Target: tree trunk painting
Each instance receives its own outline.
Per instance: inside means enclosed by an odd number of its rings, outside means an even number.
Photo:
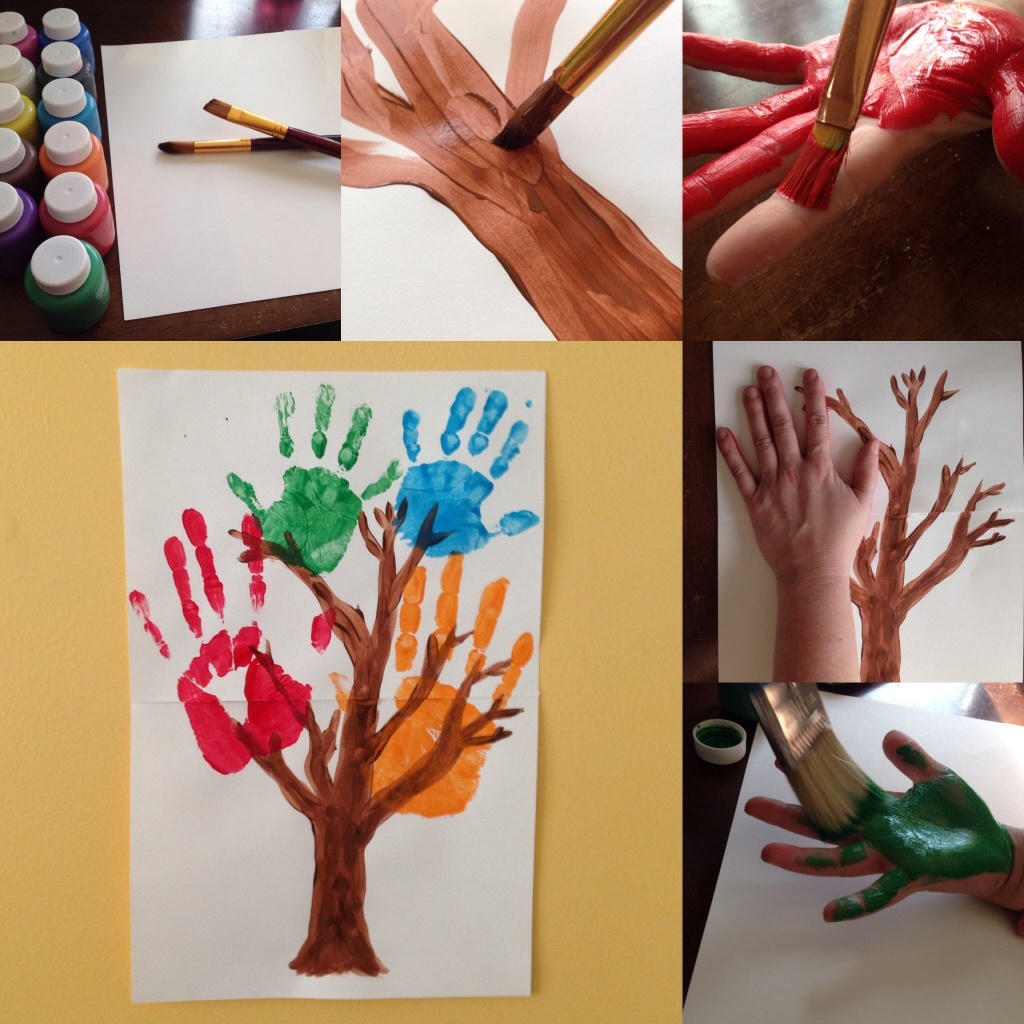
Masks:
[[[940,405],[959,392],[945,389],[947,371],[939,376],[926,407],[922,410],[918,399],[925,381],[926,369],[900,374],[906,393],[901,390],[894,375],[889,382],[896,402],[905,413],[905,434],[901,458],[892,444],[879,444],[880,473],[889,491],[885,516],[860,543],[854,562],[850,596],[859,613],[862,629],[861,682],[899,681],[901,661],[900,630],[909,612],[935,587],[959,568],[971,550],[996,544],[1006,536],[990,532],[1015,521],[1001,516],[998,508],[985,521],[971,529],[971,517],[983,500],[1002,493],[1004,482],[984,488],[980,480],[956,519],[946,549],[912,580],[906,580],[906,561],[923,535],[949,507],[959,480],[975,466],[960,459],[954,468],[943,466],[937,495],[929,512],[910,530],[909,512],[924,436]],[[876,437],[866,423],[856,415],[843,391],[837,388],[836,397],[826,397],[826,405],[852,427],[864,443]]]
[[[564,165],[550,129],[523,150],[509,152],[491,143],[518,104],[543,80],[554,28],[566,0],[524,0],[516,21],[505,88],[500,90],[476,60],[434,15],[434,0],[360,0],[355,9],[368,37],[393,70],[405,96],[383,88],[375,79],[370,53],[342,12],[342,111],[346,119],[412,151],[410,156],[395,156],[374,142],[342,139],[342,185],[366,189],[393,184],[415,185],[452,210],[475,237],[495,256],[516,286],[559,340],[679,340],[682,336],[682,274],[620,210]]]

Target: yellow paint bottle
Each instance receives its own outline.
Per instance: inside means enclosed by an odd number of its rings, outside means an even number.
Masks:
[[[0,82],[0,127],[9,128],[37,148],[40,144],[41,138],[35,105],[28,97],[18,92],[16,87],[6,82]]]

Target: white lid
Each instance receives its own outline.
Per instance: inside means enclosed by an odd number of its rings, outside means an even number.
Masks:
[[[88,157],[92,148],[92,140],[90,131],[83,123],[75,121],[63,121],[55,124],[46,131],[43,141],[48,157],[56,164],[63,166],[71,166],[79,163]]]
[[[90,268],[89,257],[84,245],[80,240],[68,235],[56,235],[46,240],[36,248],[30,263],[32,275],[40,289],[52,295],[64,295],[72,293],[82,286],[88,277]]]
[[[63,223],[75,223],[89,216],[96,208],[98,202],[95,183],[87,176],[79,172],[64,172],[54,177],[47,185],[44,192],[44,198],[47,209],[54,219]]]
[[[0,43],[11,44],[18,42],[26,38],[28,31],[24,17],[20,13],[8,11],[0,13]]]
[[[5,173],[19,166],[24,159],[26,150],[22,138],[12,129],[0,127],[0,173]]]
[[[77,45],[69,42],[53,42],[44,47],[41,52],[41,64],[45,72],[54,78],[70,77],[82,69],[83,63],[81,53]]]
[[[81,28],[80,22],[77,14],[74,10],[67,8],[55,8],[43,15],[42,22],[43,30],[46,36],[53,40],[67,40],[75,38],[78,34]]]
[[[0,233],[8,231],[20,221],[24,210],[24,203],[16,188],[8,183],[0,181]]]
[[[697,754],[702,759],[713,764],[723,765],[737,762],[743,758],[746,752],[747,739],[745,730],[737,723],[723,719],[709,719],[699,723],[694,728],[692,733]],[[726,728],[736,734],[736,743],[728,747],[711,746],[702,742],[698,738],[698,733],[710,727]]]
[[[81,112],[86,106],[86,95],[83,85],[75,79],[62,78],[53,80],[43,87],[41,95],[47,111],[55,118],[69,118]]]
[[[5,82],[0,82],[0,124],[5,124],[17,118],[25,109],[23,97],[15,86]]]
[[[22,69],[21,61],[25,59],[21,53],[15,46],[7,44],[0,44],[0,81],[13,81]],[[31,62],[26,62],[31,66]]]

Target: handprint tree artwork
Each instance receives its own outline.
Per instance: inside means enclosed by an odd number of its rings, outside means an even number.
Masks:
[[[318,465],[302,466],[292,435],[292,416],[305,397],[286,390],[276,397],[278,452],[287,462],[278,499],[264,506],[254,484],[229,470],[220,482],[237,512],[223,528],[239,565],[232,576],[211,550],[208,517],[189,507],[181,516],[182,531],[163,542],[164,577],[129,595],[130,604],[162,661],[174,663],[178,645],[167,642],[153,606],[161,581],[170,589],[199,650],[178,675],[177,694],[202,759],[216,772],[230,777],[253,764],[275,783],[287,804],[305,818],[312,832],[314,869],[307,935],[288,967],[300,976],[380,976],[390,971],[375,950],[366,911],[368,846],[396,814],[443,819],[470,809],[495,746],[513,735],[505,723],[526,709],[509,705],[513,692],[534,657],[536,616],[494,658],[488,653],[521,576],[532,590],[533,570],[490,577],[480,588],[472,623],[458,610],[465,566],[497,539],[506,544],[540,524],[536,511],[505,512],[490,528],[486,500],[529,442],[529,412],[501,431],[511,404],[504,390],[493,387],[482,402],[476,387],[459,387],[439,439],[443,458],[421,461],[420,412],[415,406],[382,421],[367,403],[356,406],[334,470],[325,461],[336,388],[326,383],[318,388],[310,447]],[[283,655],[268,600],[271,585],[308,609],[307,654],[302,671],[284,668],[295,654]],[[395,459],[361,488],[353,483],[371,422],[405,450],[408,466]],[[237,610],[225,596],[245,579],[249,607],[236,629],[225,624]],[[243,674],[244,720],[217,688]],[[434,629],[424,637],[420,626],[427,588],[438,585]],[[328,684],[334,711],[317,715],[314,693]],[[511,550],[497,559],[515,568],[517,555]],[[213,616],[219,628],[212,636],[202,620]],[[360,575],[370,583],[346,594]],[[296,641],[285,637],[283,646],[293,653]],[[249,455],[229,450],[224,461]]]
[[[863,682],[900,681],[901,649],[900,629],[909,613],[931,590],[954,573],[973,550],[993,545],[1005,539],[997,530],[1014,522],[1013,518],[1001,518],[999,507],[973,527],[971,520],[980,503],[1003,492],[1003,481],[985,488],[980,479],[957,516],[946,548],[919,574],[907,580],[907,562],[919,541],[949,507],[959,480],[976,465],[960,458],[954,468],[943,465],[937,495],[929,512],[914,525],[909,514],[925,434],[941,404],[951,400],[959,391],[946,389],[947,371],[940,373],[925,407],[919,400],[926,376],[925,367],[900,374],[904,391],[893,374],[889,383],[897,405],[906,413],[902,457],[892,444],[880,443],[879,455],[880,473],[889,493],[885,516],[860,543],[854,562],[850,597],[858,611],[862,629],[860,674]],[[836,397],[826,396],[826,404],[866,442],[876,437],[873,431],[856,413],[842,389],[837,389]]]

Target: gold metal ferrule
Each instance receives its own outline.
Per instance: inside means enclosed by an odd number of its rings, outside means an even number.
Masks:
[[[816,121],[846,130],[852,129],[856,123],[895,4],[896,0],[851,0],[840,33],[831,69]]]
[[[231,122],[237,123],[280,139],[285,138],[289,126],[238,107],[231,106],[226,119]]]
[[[252,147],[252,139],[235,139],[233,140],[198,140],[193,143],[195,152],[218,153],[246,151],[250,151]]]
[[[556,68],[551,77],[564,90],[576,97],[640,33],[658,13],[668,6],[671,0],[618,0],[606,12],[563,62]]]

